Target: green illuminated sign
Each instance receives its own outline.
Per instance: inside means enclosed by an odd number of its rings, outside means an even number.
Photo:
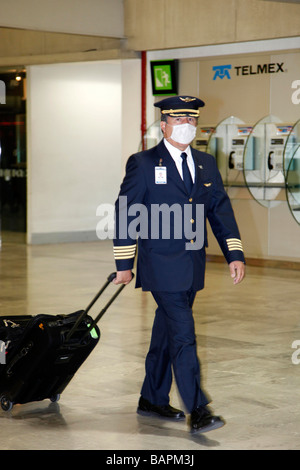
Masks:
[[[177,61],[173,60],[167,61],[150,61],[151,71],[152,85],[153,95],[170,95],[177,94]]]

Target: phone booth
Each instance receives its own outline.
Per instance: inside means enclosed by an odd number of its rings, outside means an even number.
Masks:
[[[267,143],[267,148],[268,158],[267,162],[269,170],[278,170],[283,172],[284,168],[284,153],[289,135],[292,129],[292,125],[276,125],[274,130],[274,134],[270,136],[269,140]]]
[[[287,139],[284,154],[284,170],[286,182],[286,197],[289,208],[295,220],[300,224],[300,119],[294,125]]]
[[[283,167],[284,153],[286,142],[292,126],[280,124],[280,119],[271,115],[263,118],[254,126],[247,140],[244,155],[244,178],[249,191],[254,199],[255,199],[262,205],[266,207],[271,207],[277,205],[284,200],[285,179]]]
[[[203,152],[207,152],[209,142],[215,130],[215,126],[198,126],[196,136],[192,144],[193,147],[198,150]]]
[[[288,169],[291,169],[290,166],[291,161],[294,155],[296,147],[298,147],[300,143],[300,118],[292,127],[290,132],[287,138],[286,138],[284,151],[283,168],[285,175],[287,174]]]
[[[231,116],[221,121],[218,125],[217,125],[208,142],[207,152],[213,155],[216,159],[218,168],[221,174],[223,180],[224,186],[228,188],[233,187],[239,187],[244,186],[243,165],[243,155],[245,143],[248,135],[252,128],[246,125],[243,121],[236,117]]]
[[[252,130],[251,126],[238,125],[235,134],[233,133],[231,134],[230,139],[228,163],[229,170],[234,170],[243,171],[243,158],[245,147],[246,142],[249,135]]]

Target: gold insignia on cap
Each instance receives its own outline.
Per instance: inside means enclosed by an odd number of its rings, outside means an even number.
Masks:
[[[170,114],[170,116],[178,117],[180,116],[184,116],[187,114],[188,114],[193,117],[199,117],[200,112],[198,111],[200,110],[188,109],[170,109],[168,110],[162,110],[161,113],[164,114]]]
[[[179,99],[185,102],[189,102],[197,100],[195,99],[197,98],[192,98],[188,97],[184,98],[183,97],[179,97]]]

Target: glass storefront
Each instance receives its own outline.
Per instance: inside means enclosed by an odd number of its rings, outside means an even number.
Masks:
[[[0,109],[0,233],[1,239],[13,237],[26,233],[26,125],[26,74],[24,68],[0,69],[0,82],[1,86]]]

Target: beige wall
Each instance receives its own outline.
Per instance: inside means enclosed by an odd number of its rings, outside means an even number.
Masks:
[[[91,35],[111,37],[124,37],[123,14],[123,0],[86,0],[82,1],[72,0],[16,0],[9,2],[6,0],[0,0],[0,10],[1,12],[0,25],[13,28],[19,28],[40,31],[50,31],[77,34]]]
[[[128,47],[135,50],[153,50],[202,45],[228,43],[273,38],[298,36],[300,32],[300,5],[293,3],[256,0],[198,0],[125,0],[125,35],[128,39]]]
[[[127,58],[138,56],[133,51],[129,51],[123,48],[123,39],[71,34],[29,30],[25,30],[6,28],[0,26],[0,66],[8,66],[44,64],[74,62],[78,62]]]
[[[123,0],[88,0],[84,1],[64,0],[16,0],[12,2],[0,0],[0,66],[42,64],[62,62],[73,62],[97,60],[118,59],[127,57],[124,45],[124,11]]]
[[[199,59],[180,60],[179,67],[180,71],[179,94],[195,94],[205,101],[206,105],[201,112],[199,126],[211,125],[215,126],[229,116],[234,116],[250,126],[254,126],[259,120],[268,115],[272,114],[279,118],[278,124],[283,123],[294,125],[300,118],[300,104],[294,104],[291,98],[293,91],[291,85],[294,80],[300,79],[300,51],[293,51],[273,54],[246,54],[235,56],[214,57]],[[228,190],[239,225],[247,257],[270,259],[279,259],[300,261],[300,226],[293,217],[286,202],[285,191],[281,191],[278,204],[274,207],[267,208],[261,205],[252,197],[247,188],[237,190]],[[232,66],[230,73],[231,78],[217,78],[213,80],[214,75],[213,66],[228,64]],[[270,64],[276,64],[270,68],[276,72],[279,63],[284,72],[265,74],[253,74],[257,69],[257,64]],[[209,247],[208,252],[212,254],[222,254],[213,236],[209,230]],[[241,68],[237,77],[235,67],[243,67],[247,75],[241,75]]]
[[[36,55],[44,55],[75,52],[80,51],[84,52],[93,49],[101,50],[108,49],[120,48],[120,40],[115,38],[103,38],[84,35],[74,35],[63,33],[56,33],[28,30],[22,30],[0,27],[0,58]]]
[[[235,56],[228,56],[199,59],[180,60],[180,74],[179,78],[180,94],[195,94],[205,101],[206,105],[201,112],[200,123],[217,123],[229,116],[236,116],[248,124],[255,124],[258,120],[267,115],[272,114],[279,117],[281,121],[294,122],[300,118],[300,106],[294,105],[291,98],[292,92],[291,84],[295,80],[300,79],[300,51],[294,51],[274,54],[270,53],[258,54],[246,54]],[[213,80],[214,74],[213,67],[220,65],[231,65],[230,78],[217,78]],[[271,68],[275,73],[257,73],[257,64],[274,64]],[[281,65],[284,72],[281,72],[277,64]],[[242,75],[242,69],[236,67],[244,67],[244,75]]]
[[[199,96],[206,102],[206,106],[200,111],[199,126],[216,126],[224,119],[232,115],[251,127],[264,117],[272,114],[278,117],[278,123],[295,124],[300,118],[300,104],[294,104],[292,100],[292,83],[296,80],[300,80],[300,46],[299,41],[282,40],[278,42],[271,40],[254,43],[175,49],[164,51],[148,51],[148,61],[171,58],[179,60],[179,93]],[[300,226],[293,217],[288,206],[284,188],[279,194],[277,204],[270,208],[264,207],[254,199],[246,187],[245,188],[227,188],[238,221],[247,257],[251,258],[296,261],[300,262]],[[160,98],[152,96],[151,83],[148,74],[148,125],[160,117],[152,103]],[[226,78],[213,80],[214,75],[213,66],[231,64],[230,79]],[[275,73],[265,74],[254,74],[258,64],[272,64],[276,64],[271,68]],[[209,254],[221,254],[220,248],[209,230]],[[243,67],[247,75],[236,74],[234,67]],[[283,72],[277,72],[277,63],[282,64]],[[244,183],[242,171],[238,181]],[[285,50],[289,43],[292,50]],[[231,50],[232,54],[225,53]],[[251,46],[253,51],[249,52]]]

